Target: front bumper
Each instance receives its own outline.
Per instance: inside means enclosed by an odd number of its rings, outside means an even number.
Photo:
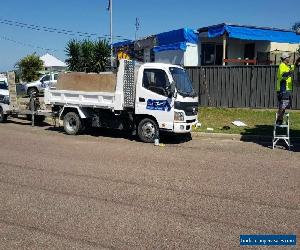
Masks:
[[[174,123],[174,127],[173,132],[176,133],[190,133],[192,131],[192,127],[196,125],[198,122],[198,121],[197,117],[187,117],[186,121],[184,122],[176,122]]]

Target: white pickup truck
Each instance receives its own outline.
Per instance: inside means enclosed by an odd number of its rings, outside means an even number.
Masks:
[[[6,77],[0,75],[0,103],[7,104],[9,104],[9,95],[7,79]],[[1,116],[0,118],[1,120]]]
[[[145,142],[153,142],[159,135],[160,130],[176,133],[190,133],[192,128],[198,121],[198,98],[192,86],[191,81],[183,68],[175,65],[156,63],[139,64],[129,60],[121,60],[113,86],[109,84],[108,88],[99,91],[85,89],[94,78],[100,75],[81,73],[66,73],[59,76],[58,82],[56,90],[45,89],[45,105],[52,105],[52,111],[59,114],[59,118],[63,119],[64,129],[67,134],[74,135],[81,132],[83,128],[89,126],[131,130],[137,133],[140,139]],[[113,74],[103,73],[103,77],[111,80]]]
[[[43,93],[46,88],[51,87],[55,87],[57,82],[58,74],[59,73],[50,73],[42,76],[36,81],[31,82],[27,83],[24,84],[24,88],[25,92],[28,96],[32,95],[33,93],[40,94],[38,93]]]

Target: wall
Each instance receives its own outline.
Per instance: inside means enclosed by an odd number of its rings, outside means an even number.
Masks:
[[[281,43],[271,42],[270,51],[274,51],[276,50],[290,52],[296,52],[299,47],[300,44],[295,44]]]
[[[155,62],[158,62],[167,63],[185,66],[198,66],[199,64],[198,51],[198,47],[196,44],[192,44],[188,43],[187,48],[185,52],[180,50],[174,50],[158,52],[155,53]]]
[[[196,44],[187,44],[187,49],[185,53],[184,54],[184,66],[199,66],[199,58],[198,45]]]
[[[151,55],[150,48],[145,48],[144,51],[144,62],[147,63],[147,62],[151,62]]]
[[[155,62],[167,63],[179,65],[183,65],[184,63],[184,52],[179,50],[173,50],[171,51],[167,51],[155,52]]]

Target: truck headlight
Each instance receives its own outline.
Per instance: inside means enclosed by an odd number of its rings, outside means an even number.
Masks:
[[[176,112],[175,110],[174,115],[174,120],[177,121],[184,121],[184,113],[182,112]]]

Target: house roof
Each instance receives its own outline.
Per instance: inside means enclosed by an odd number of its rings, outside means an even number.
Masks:
[[[242,25],[224,23],[201,28],[198,29],[199,33],[207,32],[209,38],[219,37],[226,33],[229,37],[234,38],[245,40],[256,40],[276,42],[283,43],[291,43],[300,44],[300,36],[294,32],[290,30],[274,28]]]
[[[122,42],[114,43],[113,46],[115,48],[133,45],[134,44],[135,45],[135,49],[139,50],[142,47],[155,47],[155,49],[171,50],[172,49],[180,49],[186,45],[186,43],[198,44],[198,32],[195,30],[188,28],[181,28],[183,29],[179,29],[161,33],[154,35],[148,36],[144,38],[139,39],[136,41],[132,41],[130,40]]]
[[[134,41],[130,40],[125,40],[127,41],[124,41],[113,43],[113,47],[116,48],[127,46],[130,46],[134,44]]]
[[[39,58],[44,62],[44,67],[64,67],[68,66],[66,64],[55,57],[54,56],[47,53],[47,54],[44,55]]]

